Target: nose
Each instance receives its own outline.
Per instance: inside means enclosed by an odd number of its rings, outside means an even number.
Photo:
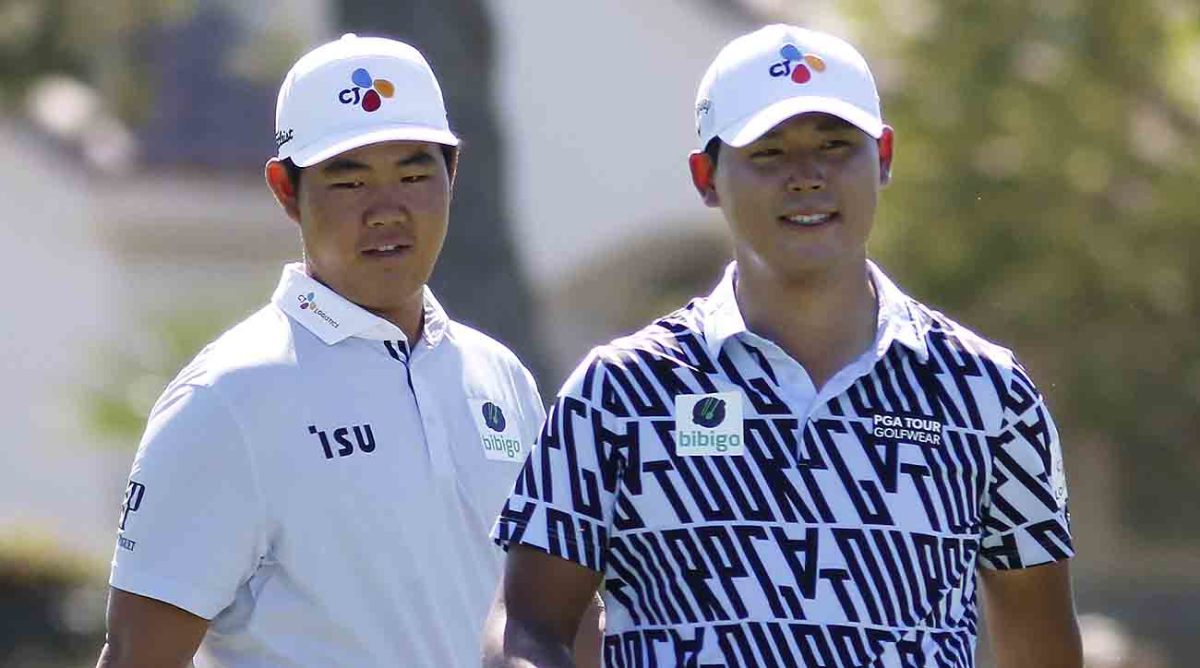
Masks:
[[[826,184],[826,176],[824,166],[819,159],[808,155],[802,155],[796,158],[789,173],[787,186],[789,190],[795,192],[808,192],[824,190]]]
[[[381,227],[408,222],[411,214],[407,202],[401,194],[401,187],[383,188],[364,211],[364,223],[369,227]]]

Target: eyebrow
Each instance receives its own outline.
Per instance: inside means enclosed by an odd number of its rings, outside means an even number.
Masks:
[[[432,154],[426,149],[422,149],[410,156],[397,161],[395,166],[404,167],[418,165],[422,166],[432,164],[436,161]]]
[[[368,171],[372,169],[370,165],[348,158],[342,157],[334,160],[321,169],[321,173],[327,176],[335,177],[358,172]],[[433,165],[436,161],[434,157],[427,149],[422,148],[411,155],[396,161],[395,166],[399,167],[422,166]]]
[[[346,158],[337,158],[321,169],[321,173],[328,176],[336,176],[348,173],[370,170],[369,166],[363,163]]]

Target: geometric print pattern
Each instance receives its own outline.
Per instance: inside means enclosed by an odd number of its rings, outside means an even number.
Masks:
[[[1068,558],[1072,550],[1057,433],[1039,392],[1010,353],[890,288],[889,316],[920,332],[919,346],[894,341],[843,392],[802,407],[789,400],[786,360],[751,336],[733,336],[713,347],[705,338],[706,318],[730,317],[728,305],[701,298],[634,335],[596,349],[566,383],[492,531],[499,545],[526,544],[603,573],[607,623],[602,655],[607,667],[687,666],[972,667],[977,630],[976,568],[1022,568]],[[736,392],[741,398],[743,452],[733,456],[688,456],[680,453],[676,396]]]

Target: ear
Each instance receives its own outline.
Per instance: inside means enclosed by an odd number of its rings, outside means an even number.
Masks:
[[[288,173],[282,162],[275,158],[271,158],[265,165],[264,176],[268,186],[276,200],[289,218],[298,223],[300,222],[300,215],[297,192],[296,188],[289,177]]]
[[[720,206],[719,198],[715,187],[714,178],[716,167],[708,154],[702,151],[692,151],[688,157],[689,167],[693,184],[705,205],[715,208]]]
[[[880,167],[880,184],[885,186],[890,183],[895,144],[895,134],[892,127],[885,125],[883,129],[883,133],[878,141],[878,148]]]

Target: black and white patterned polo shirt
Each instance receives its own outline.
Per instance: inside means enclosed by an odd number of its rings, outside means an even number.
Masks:
[[[713,293],[631,335],[594,350],[565,384],[492,532],[498,544],[535,547],[603,573],[607,623],[603,652],[606,666],[764,666],[879,667],[972,666],[977,630],[976,567],[1014,570],[1071,557],[1064,475],[1057,433],[1041,395],[1011,354],[905,295],[874,264],[869,268],[880,301],[876,345],[818,390],[801,366],[774,344],[747,331],[733,295],[734,264]]]

